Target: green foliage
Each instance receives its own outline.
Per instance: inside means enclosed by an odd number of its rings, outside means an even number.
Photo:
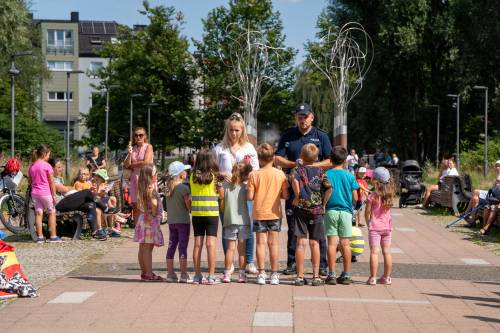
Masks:
[[[461,167],[468,170],[473,170],[480,171],[483,169],[484,151],[484,142],[477,142],[475,145],[466,151],[461,153],[460,158],[461,163]],[[488,162],[490,169],[494,167],[494,164],[496,160],[500,159],[500,136],[488,137]]]
[[[210,141],[222,139],[223,121],[233,112],[238,111],[242,112],[240,103],[237,99],[240,95],[236,79],[229,66],[221,61],[221,57],[228,58],[231,44],[231,38],[235,38],[247,29],[259,31],[265,35],[269,44],[287,50],[280,54],[280,58],[271,57],[271,65],[273,82],[265,81],[262,86],[262,96],[258,121],[264,124],[269,122],[275,124],[281,128],[286,128],[292,121],[292,111],[295,101],[292,89],[293,81],[293,73],[292,62],[296,51],[291,48],[286,48],[282,22],[279,13],[273,10],[272,1],[268,0],[256,1],[230,0],[227,8],[222,6],[216,8],[209,12],[207,18],[203,20],[204,33],[201,41],[194,41],[197,51],[195,55],[200,71],[201,79],[203,83],[202,92],[205,98],[205,108],[203,112],[203,134],[205,139]]]
[[[364,79],[362,92],[348,105],[349,145],[371,151],[377,148],[396,150],[402,158],[435,159],[436,135],[436,108],[429,108],[430,103],[441,105],[441,133],[440,152],[445,156],[453,155],[455,148],[455,129],[456,119],[452,101],[446,94],[451,93],[461,93],[460,113],[462,150],[473,149],[480,139],[483,123],[484,94],[470,89],[474,84],[485,85],[490,88],[490,128],[493,133],[498,130],[500,102],[500,68],[496,64],[500,63],[500,8],[494,0],[473,1],[469,0],[446,1],[434,0],[401,1],[395,0],[381,1],[330,0],[324,11],[318,18],[318,38],[330,29],[334,31],[347,22],[354,21],[361,23],[372,38],[375,50],[373,66]],[[320,114],[325,114],[325,125],[332,120],[327,117],[333,108],[333,101],[324,78],[306,61],[299,72],[296,87],[297,94],[319,107]],[[307,44],[308,53],[313,57],[325,51],[314,41]]]
[[[189,53],[187,40],[179,34],[182,23],[181,15],[175,13],[175,8],[162,6],[150,7],[148,1],[143,1],[144,9],[139,12],[148,18],[149,24],[145,27],[134,30],[127,27],[121,27],[117,37],[118,42],[104,46],[102,56],[111,58],[110,64],[100,74],[105,85],[119,85],[110,91],[110,115],[109,140],[111,149],[119,148],[118,139],[123,137],[126,145],[129,137],[130,94],[141,93],[142,97],[134,97],[134,126],[142,126],[147,128],[147,104],[154,100],[157,106],[151,106],[151,130],[152,144],[160,148],[168,146],[187,146],[199,145],[198,140],[190,135],[197,116],[192,106],[193,84],[196,72]],[[105,123],[105,94],[95,102],[86,119],[87,126],[90,130],[90,137],[86,140],[93,143],[104,143]]]

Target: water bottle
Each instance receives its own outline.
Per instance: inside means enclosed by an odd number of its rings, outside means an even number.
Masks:
[[[6,233],[0,230],[0,240],[2,240],[8,235]]]

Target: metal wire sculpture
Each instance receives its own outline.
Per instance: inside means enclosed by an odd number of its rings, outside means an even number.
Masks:
[[[333,131],[336,143],[345,146],[347,145],[347,107],[350,102],[361,90],[363,86],[363,80],[366,74],[369,70],[373,60],[373,44],[371,38],[360,23],[354,22],[349,22],[341,27],[338,31],[329,30],[320,40],[320,47],[325,48],[327,50],[316,59],[311,55],[310,60],[327,79],[331,88],[335,102]]]
[[[248,28],[234,37],[232,37],[230,31],[236,23],[227,25],[226,34],[230,40],[229,47],[225,56],[220,50],[219,55],[223,62],[231,68],[236,79],[241,96],[231,96],[241,102],[244,107],[244,117],[248,133],[257,137],[257,115],[260,108],[262,94],[262,84],[266,81],[273,81],[276,77],[276,72],[271,63],[275,63],[280,61],[282,52],[286,52],[286,48],[274,47],[269,41],[265,33]]]

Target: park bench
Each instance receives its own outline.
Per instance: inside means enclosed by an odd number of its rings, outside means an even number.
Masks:
[[[472,185],[470,177],[467,174],[459,176],[447,176],[440,182],[438,190],[431,193],[430,202],[446,208],[451,208],[457,216],[466,209],[471,198]]]
[[[73,211],[63,212],[56,211],[56,217],[58,234],[65,235],[69,235],[74,240],[79,240],[81,236],[82,231],[87,229],[89,227],[86,218],[86,214],[78,210]],[[26,208],[26,216],[27,226],[31,237],[35,242],[38,236],[37,235],[35,225],[35,214],[33,202],[31,199],[31,191],[29,187],[26,193],[26,202],[25,200]],[[108,181],[109,183],[114,182],[109,193],[117,198],[117,207],[120,211],[124,206],[125,201],[123,197],[122,180],[121,176],[111,176]],[[44,214],[44,219],[42,223],[46,225],[48,220]]]

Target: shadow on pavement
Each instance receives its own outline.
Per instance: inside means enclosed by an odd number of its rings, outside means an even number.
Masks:
[[[490,297],[465,296],[461,296],[445,294],[440,294],[428,293],[424,295],[433,296],[437,296],[450,299],[459,299],[476,301],[481,302],[487,302],[485,303],[480,303],[482,304],[476,303],[479,305],[485,306],[496,307],[500,306],[500,298]],[[500,296],[500,292],[493,292],[498,296]]]
[[[500,323],[500,319],[487,317],[481,316],[463,316],[466,318],[472,319],[476,319],[481,321],[493,323]]]
[[[141,282],[140,278],[138,276],[137,279],[126,278],[114,277],[107,277],[87,276],[71,276],[68,278],[73,279],[75,279],[93,281],[112,282],[133,283]]]

